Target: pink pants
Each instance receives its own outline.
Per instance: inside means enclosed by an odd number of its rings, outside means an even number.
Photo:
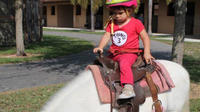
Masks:
[[[113,60],[118,62],[120,67],[120,78],[122,86],[124,84],[130,84],[134,85],[134,79],[131,67],[132,65],[133,64],[134,64],[138,56],[136,55],[138,54],[127,53],[125,54],[120,54],[110,58],[114,59]]]

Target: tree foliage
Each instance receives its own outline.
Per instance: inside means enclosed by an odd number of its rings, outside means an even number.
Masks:
[[[90,0],[70,0],[73,5],[79,5],[83,7],[85,10],[90,3]],[[100,7],[104,5],[105,1],[103,0],[93,0],[93,8],[92,6],[94,12],[95,11],[96,12],[99,8]]]
[[[166,0],[167,5],[169,5],[172,1],[173,0]]]
[[[70,0],[73,5],[77,5],[77,4],[81,6],[86,9],[89,4],[90,4],[90,0]],[[94,12],[98,11],[99,7],[102,7],[105,3],[106,0],[93,0],[93,7],[92,7]],[[136,13],[138,11],[140,4],[140,0],[137,0],[138,6],[135,11]],[[170,1],[172,0],[168,0]]]

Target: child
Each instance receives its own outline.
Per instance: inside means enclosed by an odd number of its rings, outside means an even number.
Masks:
[[[134,9],[132,9],[137,7],[137,1],[135,0],[108,0],[111,2],[107,2],[110,11],[111,11],[112,15],[112,19],[110,23],[108,25],[106,29],[106,33],[102,37],[98,47],[93,49],[93,52],[96,53],[99,51],[103,52],[103,49],[107,44],[111,37],[112,41],[112,45],[111,45],[109,50],[112,54],[111,57],[113,60],[118,62],[120,67],[120,78],[121,84],[123,88],[122,92],[119,96],[118,99],[126,99],[131,98],[135,96],[135,93],[133,89],[134,81],[134,80],[131,67],[137,59],[137,53],[132,52],[138,49],[139,49],[139,36],[140,36],[143,42],[144,48],[144,56],[145,60],[147,63],[151,63],[151,60],[154,59],[151,54],[150,51],[150,41],[147,33],[144,28],[143,24],[139,21],[141,20],[135,19],[136,18],[130,16]]]

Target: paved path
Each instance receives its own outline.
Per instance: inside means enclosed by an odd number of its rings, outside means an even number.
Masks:
[[[92,50],[88,50],[77,54],[74,54],[61,58],[39,62],[22,63],[18,64],[12,64],[0,65],[0,92],[5,91],[19,89],[24,88],[28,88],[36,86],[47,85],[51,84],[64,83],[70,80],[76,76],[80,72],[85,69],[87,65],[93,63],[91,62],[95,59],[95,55],[92,52]],[[151,41],[152,47],[152,53],[154,57],[161,59],[169,59],[171,50],[171,46],[154,41]],[[63,36],[76,37],[94,42],[96,44],[99,42],[101,35],[89,34],[72,33],[66,32],[44,32],[44,34],[56,35]]]
[[[200,39],[196,39],[186,38],[185,37],[184,42],[196,42],[200,43]],[[166,38],[156,38],[154,39],[161,40],[173,40],[173,37],[167,37],[169,38],[164,37]]]

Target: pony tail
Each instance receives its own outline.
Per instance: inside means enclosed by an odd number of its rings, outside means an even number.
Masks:
[[[104,29],[106,29],[108,25],[111,21],[112,20],[112,16],[109,16],[109,17],[106,22],[104,26]]]
[[[114,21],[112,17],[113,16],[109,16],[109,18],[107,20],[105,26],[104,24],[104,29],[106,29],[107,28],[109,23],[111,23],[111,35],[114,35]]]

